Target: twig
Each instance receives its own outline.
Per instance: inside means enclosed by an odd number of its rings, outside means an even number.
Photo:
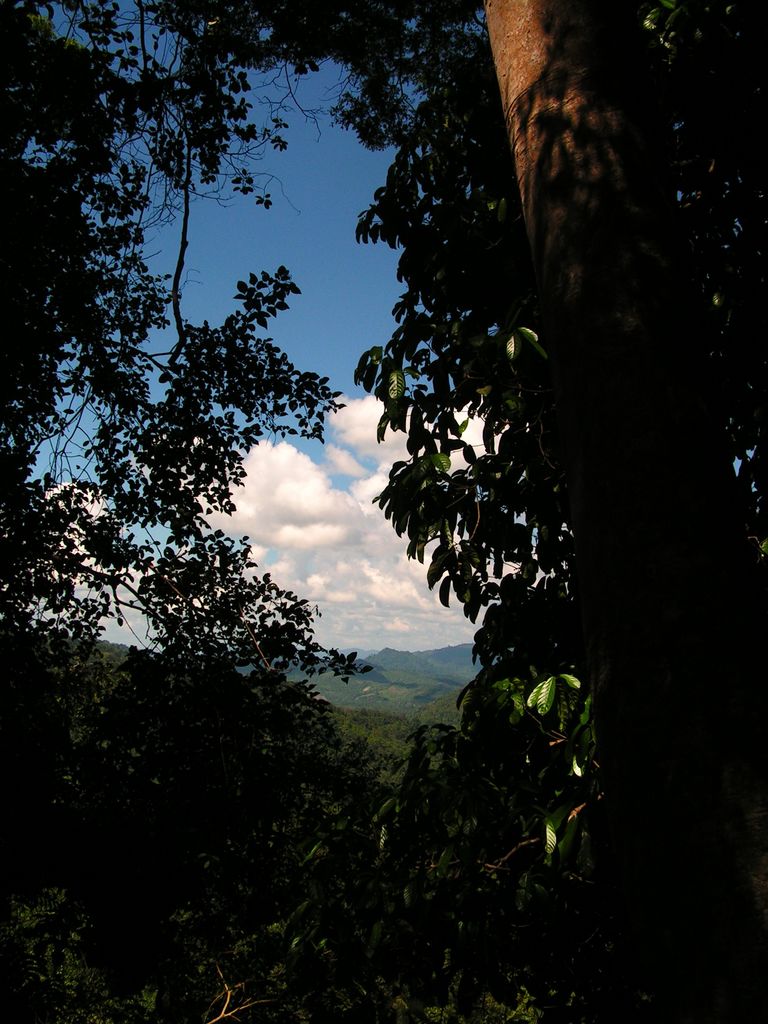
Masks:
[[[238,990],[242,990],[245,984],[241,982],[232,987],[227,983],[219,966],[215,965],[217,972],[224,986],[223,991],[216,996],[209,1007],[209,1012],[213,1011],[215,1003],[223,998],[224,1004],[218,1015],[208,1020],[205,1024],[216,1024],[224,1020],[239,1020],[238,1014],[245,1010],[258,1005],[270,1005],[278,1001],[274,998],[252,999],[230,1008],[233,996]]]
[[[255,648],[269,672],[273,672],[273,667],[264,654],[257,638],[251,626],[246,617],[244,612],[241,612],[241,619],[248,633]]]
[[[496,863],[486,863],[482,866],[487,870],[511,870],[505,866],[507,861],[523,848],[532,845],[540,843],[541,839],[538,837],[532,837],[521,841],[517,844],[501,858]]]
[[[468,539],[468,543],[471,543],[478,529],[480,524],[481,514],[481,510],[480,501],[475,501],[477,515],[476,522],[472,531]]]
[[[586,807],[588,803],[584,802],[583,803],[572,809],[568,816],[568,822],[569,822],[579,815]]]

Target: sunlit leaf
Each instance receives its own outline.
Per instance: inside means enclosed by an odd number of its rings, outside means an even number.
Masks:
[[[564,673],[560,673],[558,678],[563,680],[570,688],[577,690],[581,688],[581,683],[575,676],[568,674]]]
[[[388,383],[388,394],[391,399],[397,399],[403,396],[405,389],[405,376],[402,370],[398,369],[390,372]]]
[[[451,467],[451,461],[450,456],[445,453],[435,453],[429,457],[433,465],[442,472],[447,473]]]
[[[551,855],[555,850],[557,842],[556,830],[551,820],[548,817],[545,821],[545,848],[547,855]]]
[[[556,684],[556,678],[552,676],[537,684],[528,696],[527,703],[527,707],[535,707],[539,714],[543,716],[548,713],[552,706],[554,700]]]
[[[520,338],[513,332],[511,336],[508,339],[505,347],[507,356],[510,362],[514,362],[520,353],[522,346]]]
[[[540,343],[537,333],[529,328],[523,327],[517,327],[515,330],[515,335],[530,343],[534,348],[544,359],[548,358],[547,354]]]

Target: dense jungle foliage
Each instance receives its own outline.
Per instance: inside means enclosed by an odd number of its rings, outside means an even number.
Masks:
[[[559,462],[547,352],[495,79],[478,6],[469,2],[236,3],[225,0],[37,3],[0,2],[0,180],[7,203],[0,262],[6,337],[0,356],[0,662],[0,755],[6,806],[0,940],[8,1019],[56,1024],[243,1021],[609,1022],[654,1019],[652,998],[630,977],[608,842],[580,631],[566,490]],[[379,502],[446,605],[454,599],[477,622],[478,680],[463,695],[461,720],[439,724],[341,717],[315,695],[316,672],[353,672],[355,656],[323,651],[312,636],[310,607],[257,569],[248,548],[207,527],[206,511],[229,509],[247,451],[266,434],[322,436],[322,418],[337,402],[325,379],[297,370],[264,331],[297,291],[286,268],[243,270],[236,309],[219,325],[188,323],[180,296],[190,203],[204,193],[243,193],[268,206],[252,161],[264,151],[279,156],[289,96],[273,92],[275,67],[302,77],[330,57],[349,70],[335,115],[367,144],[398,147],[390,172],[357,226],[359,239],[401,248],[395,334],[361,357],[358,379],[383,402],[380,432],[406,430],[410,458],[395,465]],[[749,142],[765,115],[759,56],[764,16],[750,5],[712,0],[666,0],[636,5],[669,169],[669,189],[689,240],[730,454],[735,461],[757,559],[767,550],[764,441],[768,400],[764,336],[765,166]],[[146,616],[157,643],[124,659],[94,643],[104,619],[130,610]],[[180,245],[168,278],[150,272],[144,243],[148,227],[175,221]],[[470,418],[484,421],[482,447],[463,440]],[[271,104],[263,123],[252,112],[254,89]]]

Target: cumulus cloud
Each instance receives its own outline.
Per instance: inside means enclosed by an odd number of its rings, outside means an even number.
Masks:
[[[391,645],[417,650],[471,641],[474,629],[457,606],[446,610],[427,588],[425,566],[406,559],[404,538],[398,538],[372,499],[384,488],[391,463],[406,456],[405,438],[396,434],[378,446],[375,432],[381,408],[373,398],[347,399],[346,407],[334,416],[329,426],[331,442],[325,450],[319,445],[315,459],[288,443],[262,443],[247,456],[245,485],[233,495],[238,510],[231,517],[215,516],[211,523],[233,535],[246,535],[259,546],[260,564],[281,585],[316,603],[321,613],[316,632],[324,644],[346,647],[376,648]],[[347,477],[346,486],[335,485],[332,478]]]
[[[406,439],[404,433],[396,433],[388,430],[384,440],[380,443],[377,442],[377,426],[382,413],[382,406],[372,395],[361,399],[343,398],[345,406],[332,417],[329,424],[331,434],[341,447],[352,451],[360,458],[371,459],[379,465],[390,465],[397,460],[407,458]]]
[[[367,473],[366,468],[347,450],[329,442],[325,448],[325,457],[324,464],[332,474],[353,477],[364,477]]]
[[[344,491],[334,488],[327,472],[306,454],[286,442],[275,443],[263,442],[251,451],[245,461],[246,478],[244,486],[235,493],[236,512],[230,517],[218,515],[212,518],[214,525],[232,534],[246,535],[264,550],[304,550],[358,543],[359,504]]]

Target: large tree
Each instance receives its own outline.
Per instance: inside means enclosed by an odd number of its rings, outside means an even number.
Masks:
[[[765,536],[763,452],[765,360],[759,343],[766,215],[764,193],[748,138],[763,96],[754,46],[762,20],[738,5],[674,2],[652,5],[502,3],[488,8],[488,20],[515,159],[514,167],[499,148],[505,122],[483,123],[482,95],[499,110],[483,76],[484,49],[476,37],[476,68],[449,54],[456,78],[430,93],[360,229],[362,236],[404,246],[400,269],[407,288],[396,310],[399,326],[388,346],[366,353],[359,375],[386,403],[381,427],[408,430],[410,459],[395,466],[381,502],[417,558],[433,542],[429,579],[447,602],[452,587],[472,619],[487,608],[477,643],[493,703],[506,688],[533,696],[549,677],[587,659],[598,711],[599,756],[626,904],[646,973],[660,989],[658,1005],[674,1020],[727,1020],[760,1013],[765,960],[765,776],[761,753],[765,698],[757,680],[765,606],[760,543]],[[476,414],[485,419],[484,446],[466,445],[466,420]],[[583,654],[574,629],[580,617],[586,642]],[[471,87],[475,103],[461,101]]]
[[[766,608],[756,580],[756,554],[750,550],[713,395],[706,378],[707,335],[655,142],[647,76],[636,58],[638,46],[621,5],[487,0],[487,20],[521,195],[552,366],[563,463],[567,475],[587,658],[595,697],[601,759],[627,901],[642,948],[664,982],[664,1014],[677,1021],[736,1021],[762,1012],[768,959],[768,776],[764,754],[765,688],[756,685],[762,661],[758,643]]]

